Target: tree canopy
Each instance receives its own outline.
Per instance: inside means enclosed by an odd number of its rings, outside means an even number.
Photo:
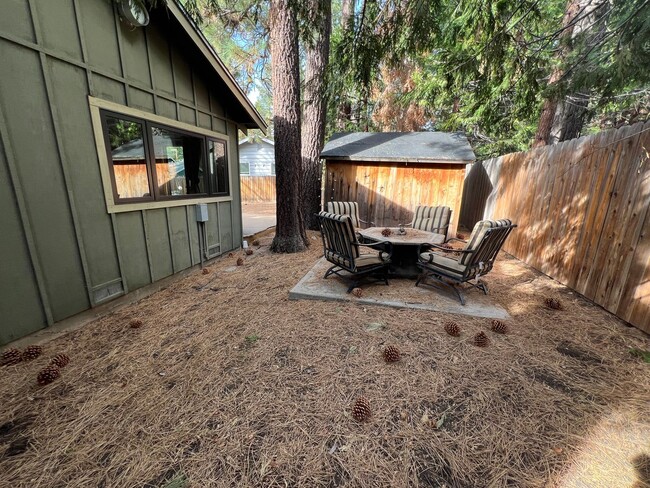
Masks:
[[[328,84],[326,133],[343,130],[465,130],[481,158],[530,147],[544,99],[555,97],[570,105],[578,98],[585,104],[583,133],[648,116],[650,73],[650,0],[521,0],[517,2],[502,0],[434,0],[345,0],[332,2],[332,25]],[[201,6],[204,30],[244,86],[255,86],[266,111],[270,111],[268,56],[268,2],[261,0],[185,0],[186,6]],[[297,2],[303,57],[317,25],[309,14],[308,2]],[[567,9],[573,3],[577,13],[568,26],[562,24]],[[557,82],[548,83],[554,69],[561,73]]]

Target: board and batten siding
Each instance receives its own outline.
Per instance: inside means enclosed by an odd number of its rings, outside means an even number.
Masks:
[[[153,12],[149,27],[134,29],[123,24],[115,13],[113,3],[106,0],[14,0],[3,3],[0,18],[0,56],[4,67],[0,82],[0,226],[2,233],[0,240],[0,345],[199,263],[198,231],[192,205],[108,213],[103,187],[89,104],[89,96],[227,135],[231,198],[209,203],[208,242],[219,253],[239,247],[242,235],[238,173],[237,127],[220,97],[228,88],[214,73],[186,34],[161,10]]]
[[[464,164],[436,163],[408,163],[368,162],[327,160],[324,201],[358,201],[360,217],[363,221],[371,222],[373,226],[394,226],[411,223],[416,205],[446,205],[452,209],[452,218],[448,235],[455,237],[466,169]]]
[[[462,223],[471,228],[475,222],[484,218],[509,218],[519,225],[504,244],[504,250],[583,295],[623,319],[648,333],[650,327],[650,121],[524,152],[510,154],[475,164],[468,174],[461,218]]]

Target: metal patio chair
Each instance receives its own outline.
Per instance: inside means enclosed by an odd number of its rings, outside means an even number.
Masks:
[[[370,244],[364,244],[358,241],[349,215],[339,215],[321,211],[318,215],[325,256],[326,260],[333,264],[325,273],[324,279],[333,274],[346,278],[351,277],[352,283],[348,289],[348,293],[358,285],[360,279],[373,275],[377,275],[377,279],[388,285],[388,271],[392,249],[391,242],[381,242]],[[360,253],[360,247],[376,249],[377,253],[365,254]]]
[[[444,235],[446,240],[451,219],[452,210],[447,206],[417,206],[414,215],[413,219],[409,226],[413,228]]]
[[[366,225],[374,225],[374,223],[361,220],[359,216],[359,207],[357,202],[349,202],[329,201],[327,204],[327,212],[333,214],[350,216],[354,229],[360,228],[362,223]]]
[[[454,241],[466,242],[466,246],[462,249],[451,249],[435,244],[422,244],[418,250],[418,266],[422,271],[416,283],[416,287],[421,283],[439,287],[443,285],[450,287],[457,295],[462,305],[466,303],[460,288],[461,284],[466,283],[481,290],[487,295],[488,291],[486,283],[479,279],[491,270],[498,253],[509,234],[517,226],[507,219],[503,220],[484,220],[476,223],[468,241],[464,241],[460,239],[450,239],[449,242]],[[432,279],[433,283],[427,283],[426,279]]]

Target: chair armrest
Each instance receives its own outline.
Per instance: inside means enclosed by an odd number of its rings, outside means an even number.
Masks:
[[[354,245],[367,247],[372,248],[378,248],[380,258],[382,252],[387,253],[389,258],[392,257],[393,247],[393,243],[386,241],[381,242],[377,242],[365,244],[360,243],[356,243]],[[385,250],[388,249],[388,251]]]
[[[369,224],[370,226],[374,226],[375,224],[374,222],[370,221],[370,222],[363,220],[359,218],[360,219],[358,219],[360,223]]]
[[[433,228],[429,231],[432,232],[439,230],[445,230],[444,234],[446,234],[446,231],[449,227],[449,223],[445,225],[440,227]],[[410,224],[404,224],[403,223],[404,227],[410,228],[413,228],[413,223],[408,223]],[[436,233],[441,233],[442,235],[442,232],[438,232]]]
[[[434,249],[439,250],[445,253],[453,253],[470,254],[475,252],[475,250],[471,250],[451,249],[435,244],[427,243],[423,243],[418,246],[418,256],[424,252]]]
[[[449,224],[447,224],[445,225],[440,227],[434,228],[431,229],[431,232],[441,230],[445,230],[444,234],[446,234],[446,230],[449,228]],[[438,232],[436,233],[443,234],[443,232],[442,232]]]
[[[467,243],[467,240],[465,240],[457,238],[449,238],[447,242],[455,241],[464,242],[462,243]]]

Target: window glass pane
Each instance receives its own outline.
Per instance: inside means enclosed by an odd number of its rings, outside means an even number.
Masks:
[[[240,174],[245,175],[249,175],[250,173],[250,163],[246,162],[240,162]]]
[[[156,179],[159,195],[167,197],[206,193],[204,178],[203,161],[203,139],[159,127],[151,127],[153,145],[155,154],[156,168]]]
[[[117,197],[121,199],[151,197],[143,137],[143,124],[110,116],[106,116],[106,121],[116,188]]]
[[[225,143],[216,141],[209,140],[208,143],[210,180],[211,192],[218,194],[228,194],[228,170],[225,149]]]

